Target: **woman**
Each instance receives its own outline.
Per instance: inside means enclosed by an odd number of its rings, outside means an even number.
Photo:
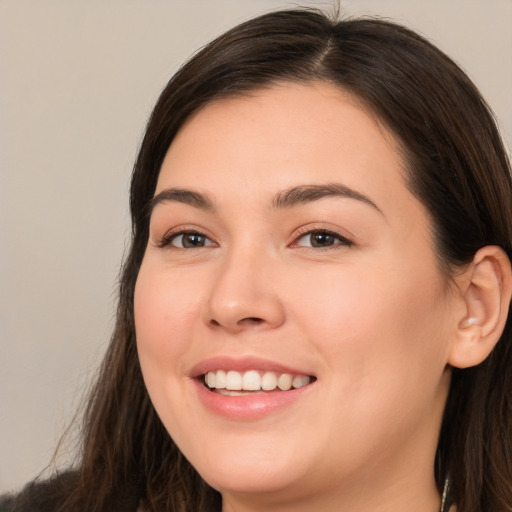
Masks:
[[[293,10],[269,14],[240,25],[204,48],[172,78],[152,111],[131,183],[132,244],[122,275],[116,330],[86,410],[81,461],[75,470],[47,483],[29,486],[10,510],[272,511],[329,510],[504,511],[512,508],[511,426],[510,319],[512,232],[512,190],[509,162],[489,110],[472,83],[452,61],[418,35],[402,27],[380,20],[332,21],[316,11]]]

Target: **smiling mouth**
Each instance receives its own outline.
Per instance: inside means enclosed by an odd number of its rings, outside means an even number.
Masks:
[[[287,391],[300,388],[308,385],[317,379],[315,377],[306,375],[283,373],[268,371],[251,370],[243,372],[233,371],[218,370],[209,372],[203,375],[205,385],[210,391],[227,396],[243,396],[241,395],[279,391]]]

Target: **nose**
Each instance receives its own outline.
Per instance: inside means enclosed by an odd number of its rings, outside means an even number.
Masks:
[[[284,321],[285,315],[276,281],[273,277],[276,269],[270,258],[264,259],[260,254],[256,256],[245,253],[232,256],[221,262],[212,282],[207,302],[205,306],[203,319],[210,328],[223,329],[231,333],[236,333],[251,329],[270,329],[279,327]]]

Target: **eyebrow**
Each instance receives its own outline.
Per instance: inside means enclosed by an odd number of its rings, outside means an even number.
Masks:
[[[315,201],[332,196],[353,199],[360,201],[370,206],[383,215],[379,207],[369,198],[365,195],[342,184],[336,183],[329,183],[331,184],[319,185],[315,185],[317,184],[296,186],[281,192],[273,199],[273,206],[278,209],[295,207],[307,203]]]
[[[321,185],[315,184],[296,186],[280,192],[275,196],[272,202],[273,207],[279,209],[283,209],[295,207],[329,197],[339,197],[353,199],[360,201],[370,206],[383,215],[382,211],[373,201],[363,194],[342,184],[335,183]],[[160,204],[167,202],[180,202],[207,211],[215,211],[215,203],[205,194],[200,192],[177,188],[170,188],[162,191],[152,198],[148,204],[147,211],[149,217],[155,208]]]
[[[215,208],[213,201],[205,194],[198,192],[185,189],[174,188],[170,188],[162,191],[152,198],[147,207],[147,213],[150,217],[155,208],[160,204],[167,202],[180,202],[207,211],[213,211]]]

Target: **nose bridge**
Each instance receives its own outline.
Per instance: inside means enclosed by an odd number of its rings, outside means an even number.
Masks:
[[[278,291],[272,279],[275,270],[276,260],[270,251],[264,249],[261,245],[240,241],[227,250],[223,258],[218,262],[217,273],[213,279],[206,307],[206,314],[205,321],[211,326],[221,327],[233,331],[237,331],[257,326],[270,328],[279,326],[284,320],[283,306],[280,300]]]

